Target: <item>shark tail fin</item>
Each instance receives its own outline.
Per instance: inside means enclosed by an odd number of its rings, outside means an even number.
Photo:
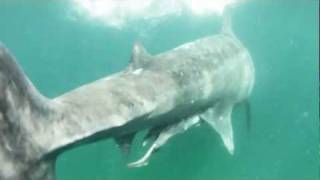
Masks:
[[[4,136],[0,136],[0,139],[11,137],[12,143],[20,143],[20,146],[26,146],[26,150],[30,144],[26,144],[34,141],[27,136],[23,136],[24,140],[19,139],[22,134],[29,133],[36,129],[37,125],[42,122],[33,121],[35,120],[31,117],[38,116],[42,113],[47,113],[49,101],[40,94],[35,88],[15,60],[15,59],[4,46],[0,43],[0,127],[0,133],[6,132]],[[36,148],[36,144],[32,145],[32,147]]]
[[[20,157],[14,160],[23,163],[26,161],[35,162],[30,168],[30,173],[26,175],[26,179],[47,179],[44,177],[53,177],[54,158],[45,161],[40,147],[28,134],[33,132],[36,128],[39,122],[36,121],[31,117],[40,115],[40,113],[46,113],[48,109],[48,100],[40,94],[32,84],[9,51],[0,42],[0,128],[0,141],[9,143],[7,144],[11,154],[7,157]],[[37,173],[36,169],[42,169],[41,173]],[[32,176],[42,177],[41,178],[31,177]],[[0,147],[4,144],[0,144]]]
[[[14,57],[10,53],[4,46],[5,45],[0,44],[0,113],[4,113],[5,109],[16,106],[16,108],[23,106],[30,106],[30,108],[35,109],[40,108],[44,108],[47,103],[47,99],[38,92],[31,82],[17,63]]]

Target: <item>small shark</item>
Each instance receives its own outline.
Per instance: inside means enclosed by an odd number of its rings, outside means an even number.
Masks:
[[[127,165],[131,167],[139,167],[147,164],[150,156],[176,134],[181,133],[196,125],[201,121],[207,122],[220,135],[227,150],[233,155],[234,147],[231,115],[234,105],[248,98],[251,93],[254,82],[254,66],[249,52],[236,37],[231,30],[230,20],[225,20],[221,33],[184,44],[172,50],[155,55],[150,55],[140,43],[134,44],[131,61],[128,67],[122,71],[91,83],[82,86],[53,99],[46,98],[37,91],[13,57],[5,47],[1,45],[0,52],[0,179],[5,180],[54,180],[54,166],[56,158],[60,153],[70,148],[102,138],[114,138],[123,152],[128,153],[135,134],[143,130],[148,129],[144,144],[151,142],[150,147],[142,158]]]

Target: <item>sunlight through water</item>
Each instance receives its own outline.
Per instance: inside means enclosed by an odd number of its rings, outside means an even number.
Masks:
[[[199,16],[203,16],[215,14],[220,15],[222,14],[226,6],[235,2],[237,0],[74,0],[77,10],[82,14],[88,15],[91,19],[92,18],[100,20],[109,26],[120,28],[126,25],[126,23],[132,20],[148,20],[160,18],[165,18],[174,15],[179,15],[183,12],[191,13],[192,15]]]

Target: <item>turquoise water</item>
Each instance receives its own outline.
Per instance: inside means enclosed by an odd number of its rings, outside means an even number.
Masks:
[[[152,157],[148,166],[136,169],[129,169],[125,166],[127,161],[123,158],[112,140],[108,139],[71,150],[59,156],[56,167],[57,179],[65,180],[118,179],[319,179],[319,83],[318,57],[319,19],[318,1],[306,0],[279,1],[273,0],[261,0],[246,3],[233,10],[233,20],[234,32],[250,51],[256,67],[256,83],[250,100],[252,108],[252,123],[250,132],[246,127],[246,116],[242,107],[237,108],[233,114],[233,118],[236,150],[234,157],[228,154],[217,134],[208,126],[204,124],[174,138]],[[72,17],[71,3],[60,1],[34,1],[30,2],[0,1],[0,40],[13,52],[24,69],[37,88],[48,97],[54,97],[79,86],[123,69],[129,62],[132,45],[135,41],[141,41],[151,53],[159,53],[186,42],[217,33],[220,27],[220,20],[215,17],[192,17],[188,16],[174,17],[163,21],[156,26],[148,26],[147,23],[133,24],[121,30],[107,27],[100,22]],[[135,160],[143,154],[145,150],[135,143],[128,161]]]

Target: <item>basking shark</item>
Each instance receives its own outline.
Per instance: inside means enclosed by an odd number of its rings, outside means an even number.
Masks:
[[[52,99],[47,98],[40,94],[27,77],[8,50],[1,44],[0,51],[0,180],[54,180],[54,166],[57,155],[66,150],[75,146],[102,138],[114,138],[123,152],[128,152],[135,134],[143,130],[148,130],[145,141],[150,143],[150,147],[142,158],[127,165],[131,167],[139,167],[147,164],[150,156],[176,134],[181,133],[196,125],[201,121],[207,122],[220,136],[227,150],[233,155],[234,149],[231,115],[234,105],[248,98],[251,93],[254,82],[254,66],[249,52],[231,31],[230,21],[225,21],[221,33],[187,43],[166,52],[155,55],[150,54],[137,42],[133,47],[131,61],[127,68],[122,71],[85,85]]]

